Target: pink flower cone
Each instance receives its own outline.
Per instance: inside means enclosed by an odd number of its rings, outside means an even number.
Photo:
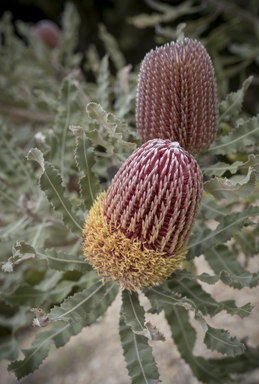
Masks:
[[[217,89],[212,62],[205,48],[197,41],[185,37],[184,41],[173,42],[153,50],[146,55],[143,61],[139,75],[136,106],[136,124],[141,137],[144,142],[155,138],[168,139],[172,141],[178,141],[183,148],[194,154],[206,151],[215,139],[218,126]]]
[[[176,142],[172,142],[168,140],[155,139],[147,142],[135,151],[122,166],[114,178],[107,192],[102,192],[91,209],[86,220],[83,232],[83,241],[84,255],[102,277],[104,281],[111,279],[129,290],[136,290],[145,286],[150,287],[168,278],[174,271],[180,267],[186,253],[186,246],[195,220],[197,216],[202,193],[202,173],[195,159]]]

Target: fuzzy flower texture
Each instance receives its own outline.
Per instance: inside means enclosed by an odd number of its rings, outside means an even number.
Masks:
[[[100,194],[90,211],[86,220],[83,232],[83,242],[84,254],[86,258],[99,274],[103,277],[103,281],[112,280],[130,291],[145,287],[150,287],[163,281],[179,268],[186,253],[186,245],[197,215],[202,194],[202,173],[195,159],[176,142],[168,140],[155,139],[149,141],[133,152],[117,173],[107,191]]]
[[[144,142],[156,138],[166,139],[179,142],[182,147],[194,155],[207,150],[214,140],[217,132],[218,124],[217,89],[212,62],[205,48],[198,41],[185,38],[184,40],[170,43],[149,52],[144,58],[139,75],[136,105],[136,122],[139,133]]]

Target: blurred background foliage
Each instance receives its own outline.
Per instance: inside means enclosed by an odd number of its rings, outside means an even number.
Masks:
[[[259,113],[258,89],[259,83],[259,2],[255,0],[160,1],[148,0],[81,1],[21,0],[1,0],[0,5],[0,23],[1,41],[0,64],[0,142],[1,148],[0,157],[1,199],[0,232],[1,246],[0,261],[5,262],[10,256],[12,261],[4,267],[6,271],[16,265],[11,274],[0,272],[0,280],[3,292],[11,292],[20,285],[26,290],[28,286],[35,288],[40,302],[20,302],[20,308],[6,296],[0,304],[0,336],[11,335],[12,339],[1,352],[1,358],[17,359],[17,335],[20,329],[30,324],[32,315],[27,313],[29,307],[42,304],[45,310],[72,294],[88,287],[89,282],[84,279],[84,269],[60,269],[56,264],[58,256],[52,251],[53,269],[48,269],[51,258],[38,256],[35,261],[33,251],[24,242],[38,247],[51,248],[79,258],[81,253],[80,239],[66,228],[38,188],[38,178],[41,172],[36,162],[28,161],[25,157],[29,150],[37,146],[44,155],[45,160],[50,162],[59,169],[67,188],[61,195],[70,194],[71,211],[82,224],[86,213],[93,201],[81,201],[79,196],[84,188],[79,141],[74,145],[75,135],[67,129],[70,125],[85,127],[87,139],[93,144],[95,155],[89,149],[88,158],[93,170],[90,177],[96,188],[94,192],[107,187],[120,165],[140,143],[135,127],[135,96],[140,63],[149,49],[176,39],[182,32],[187,37],[199,40],[206,48],[212,58],[216,73],[219,101],[224,100],[229,93],[241,90],[239,101],[244,102],[242,112],[232,116],[219,127],[219,133],[228,134],[235,125],[237,119],[247,119]],[[114,123],[122,139],[117,142],[103,131],[100,136],[91,134],[98,124],[85,112],[86,105],[92,102],[99,103],[107,112],[111,112],[127,124],[128,128],[117,119]],[[32,26],[42,19],[49,19],[59,26],[62,36],[60,44],[54,49],[50,49],[32,33]],[[223,156],[218,154],[217,160],[229,163],[248,160],[249,148]],[[236,255],[246,245],[241,235],[249,236],[245,227],[242,234],[236,236]],[[253,256],[258,250],[258,244],[255,239],[258,228],[252,233],[249,247]],[[258,199],[258,191],[250,197],[248,204]],[[243,83],[249,76],[253,76],[252,84],[250,79],[242,89]],[[258,147],[253,146],[253,151],[258,154]],[[76,151],[74,159],[71,148]]]

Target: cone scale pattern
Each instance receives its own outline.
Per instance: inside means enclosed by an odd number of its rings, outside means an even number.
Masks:
[[[197,216],[202,193],[202,174],[196,160],[176,142],[172,142],[168,140],[155,139],[149,141],[136,150],[132,154],[122,166],[114,178],[107,192],[101,193],[91,209],[85,223],[83,234],[83,241],[84,255],[103,278],[103,282],[111,279],[125,288],[131,290],[136,290],[145,286],[150,287],[168,278],[175,270],[179,268],[186,253],[186,244]]]
[[[178,141],[182,147],[194,155],[207,150],[215,138],[218,126],[217,90],[212,62],[205,48],[197,41],[186,38],[182,41],[173,42],[153,50],[146,55],[143,61],[139,75],[136,105],[136,124],[141,137],[144,142],[155,138],[168,139],[172,141]]]

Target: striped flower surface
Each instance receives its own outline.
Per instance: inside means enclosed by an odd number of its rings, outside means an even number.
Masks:
[[[117,173],[107,191],[100,194],[90,211],[86,220],[83,232],[83,245],[85,257],[102,277],[104,282],[111,279],[130,291],[145,287],[150,287],[164,280],[180,267],[186,253],[186,245],[197,215],[202,194],[202,173],[195,159],[176,142],[168,140],[155,139],[149,141],[133,152]]]
[[[149,52],[144,58],[139,75],[136,105],[136,122],[138,130],[144,142],[155,138],[168,139],[172,141],[178,141],[183,148],[194,154],[206,151],[215,139],[218,126],[217,89],[212,62],[205,48],[195,40],[185,38],[184,40],[170,43]]]

